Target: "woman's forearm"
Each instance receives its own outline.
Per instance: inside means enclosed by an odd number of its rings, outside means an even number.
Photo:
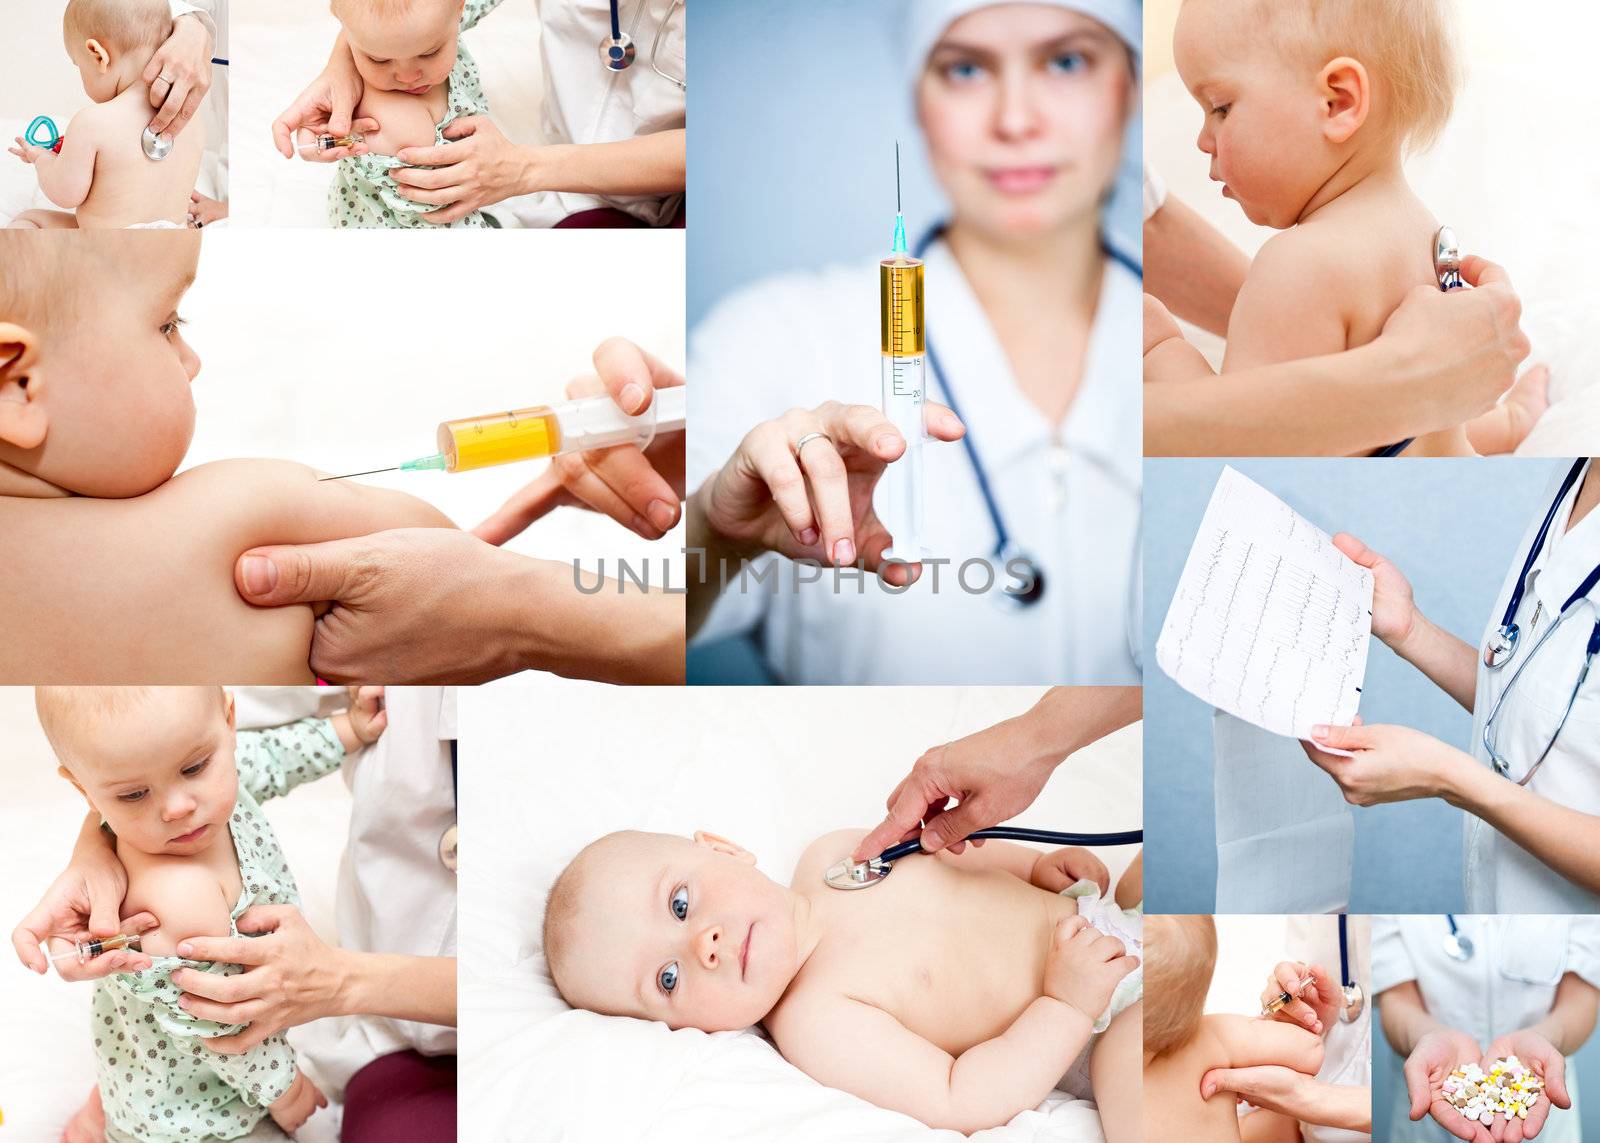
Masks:
[[[452,957],[429,957],[357,952],[346,953],[351,959],[347,987],[340,1006],[344,1014],[371,1014],[402,1020],[453,1027],[457,1025],[457,960]]]
[[[684,595],[663,590],[668,585],[652,583],[648,591],[632,580],[603,579],[584,573],[580,579],[573,565],[518,557],[520,565],[501,600],[513,602],[514,616],[505,624],[512,636],[517,669],[547,670],[571,678],[632,685],[675,685],[684,682]]]
[[[1415,981],[1407,981],[1379,994],[1377,998],[1381,1022],[1385,1035],[1394,1051],[1403,1058],[1409,1057],[1423,1036],[1432,1031],[1442,1030],[1446,1027],[1428,1012],[1421,998],[1420,990]]]
[[[1593,1032],[1600,1003],[1600,989],[1570,971],[1560,980],[1550,1012],[1529,1030],[1542,1036],[1563,1055],[1571,1055],[1583,1046]]]
[[[1185,203],[1170,196],[1162,208],[1144,223],[1145,289],[1164,303],[1174,314],[1218,336],[1226,336],[1229,316],[1249,268],[1249,258]]]
[[[1418,610],[1415,614],[1410,631],[1404,638],[1388,644],[1395,653],[1410,663],[1470,712],[1474,711],[1478,655],[1477,650],[1460,638],[1436,625]]]
[[[684,128],[658,132],[616,142],[584,144],[553,144],[532,149],[529,185],[524,193],[548,190],[612,196],[625,195],[670,195],[685,190],[686,134]]]
[[[691,639],[704,623],[723,588],[724,576],[730,582],[739,574],[746,560],[755,558],[760,552],[743,550],[729,543],[709,525],[704,505],[716,476],[712,475],[690,498],[686,505],[687,547],[686,567],[687,587],[686,636]]]
[[[1587,814],[1547,799],[1485,767],[1477,766],[1463,772],[1454,790],[1446,793],[1447,801],[1477,816],[1565,878],[1591,892],[1600,892],[1600,848],[1595,841],[1600,835],[1600,816]]]

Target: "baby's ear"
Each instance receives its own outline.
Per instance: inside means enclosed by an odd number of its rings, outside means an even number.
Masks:
[[[48,419],[41,396],[42,386],[39,374],[39,347],[37,335],[25,328],[11,323],[0,323],[0,441],[24,450],[33,450],[43,444],[48,426]]]
[[[110,68],[112,61],[111,52],[98,40],[91,37],[85,41],[85,49],[96,62],[97,70],[104,75]]]
[[[732,857],[751,865],[756,863],[755,855],[728,839],[706,831],[696,831],[693,837],[695,844],[703,846],[721,854]]]
[[[1364,65],[1351,57],[1337,57],[1326,64],[1319,76],[1319,91],[1324,107],[1323,134],[1330,142],[1341,144],[1348,141],[1366,121],[1370,110],[1371,88],[1370,79]]]

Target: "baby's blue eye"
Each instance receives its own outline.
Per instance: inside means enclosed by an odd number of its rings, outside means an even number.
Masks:
[[[688,896],[686,887],[680,886],[675,890],[670,899],[669,906],[674,916],[681,921],[686,919],[688,908]]]
[[[668,995],[672,994],[677,985],[679,969],[676,962],[672,962],[662,968],[658,976],[658,986]]]
[[[1066,52],[1053,58],[1050,65],[1054,69],[1064,73],[1072,73],[1082,70],[1087,64],[1086,58],[1082,52]]]

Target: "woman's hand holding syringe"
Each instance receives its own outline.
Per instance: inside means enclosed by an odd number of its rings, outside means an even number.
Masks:
[[[1298,1025],[1318,1034],[1322,1033],[1337,1020],[1341,998],[1340,987],[1326,967],[1319,965],[1285,961],[1276,965],[1261,995],[1262,1017]]]

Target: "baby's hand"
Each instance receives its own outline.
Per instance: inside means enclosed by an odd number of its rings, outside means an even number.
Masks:
[[[8,152],[18,157],[24,162],[32,165],[41,157],[47,153],[47,149],[29,144],[23,137],[17,136],[15,140],[16,146],[8,148]]]
[[[387,712],[384,703],[385,688],[381,686],[347,686],[350,699],[350,706],[347,712],[353,735],[364,745],[372,745],[383,734],[387,726]]]
[[[1057,893],[1069,887],[1079,880],[1092,880],[1098,885],[1102,898],[1109,893],[1109,870],[1094,854],[1083,848],[1070,847],[1042,854],[1035,861],[1030,879],[1032,884],[1040,888]]]
[[[1138,967],[1139,959],[1127,954],[1123,942],[1094,930],[1082,916],[1074,916],[1058,922],[1052,935],[1045,970],[1044,993],[1086,1014],[1092,1024],[1106,1008],[1118,983]]]
[[[292,1135],[319,1109],[327,1106],[327,1099],[316,1085],[312,1082],[297,1067],[293,1083],[284,1095],[270,1105],[269,1114],[285,1133]]]

